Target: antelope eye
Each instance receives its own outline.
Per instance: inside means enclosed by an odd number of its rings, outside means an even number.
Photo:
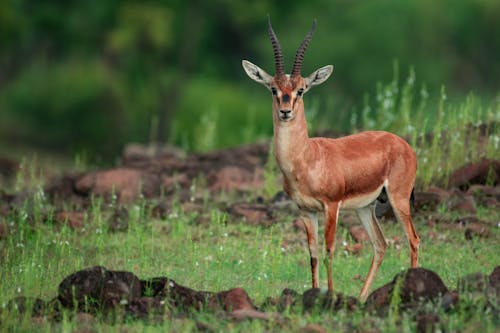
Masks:
[[[271,91],[273,95],[277,95],[277,90],[274,86],[273,88],[272,86]]]
[[[298,97],[299,96],[303,96],[302,95],[304,91],[303,87],[302,89],[301,87],[297,92]]]

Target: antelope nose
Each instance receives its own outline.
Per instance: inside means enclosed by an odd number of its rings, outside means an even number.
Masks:
[[[280,110],[280,112],[281,116],[287,118],[289,115],[290,117],[291,110]]]

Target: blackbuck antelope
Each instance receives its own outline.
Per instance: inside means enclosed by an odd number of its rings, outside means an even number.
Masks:
[[[322,211],[325,215],[326,266],[329,290],[333,290],[332,269],[335,235],[339,210],[348,209],[355,210],[373,245],[374,254],[368,274],[360,293],[360,300],[365,301],[374,278],[383,259],[387,244],[375,215],[375,202],[384,189],[395,214],[404,229],[409,242],[411,261],[411,267],[418,267],[418,258],[419,238],[415,231],[410,213],[410,200],[414,185],[417,164],[416,155],[410,146],[401,138],[391,133],[380,131],[368,131],[336,139],[322,138],[309,138],[304,110],[303,96],[311,87],[321,84],[329,77],[333,70],[331,65],[320,68],[307,77],[300,76],[304,54],[314,32],[316,20],[297,51],[291,74],[285,74],[282,50],[268,16],[268,32],[273,47],[276,71],[273,77],[257,66],[246,60],[242,60],[243,67],[249,77],[268,88],[272,94],[272,100],[274,135],[274,153],[283,175],[283,188],[299,207],[307,235],[312,275],[312,288],[318,288],[318,224],[317,213]]]

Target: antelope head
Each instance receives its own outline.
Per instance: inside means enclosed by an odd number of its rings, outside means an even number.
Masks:
[[[282,51],[281,46],[275,33],[272,28],[269,16],[268,17],[268,33],[272,43],[274,55],[276,71],[274,76],[269,75],[268,73],[256,65],[246,60],[242,61],[243,68],[249,77],[255,81],[265,86],[271,91],[273,99],[273,118],[281,122],[288,122],[293,120],[299,112],[303,112],[304,107],[302,97],[311,87],[318,85],[326,81],[333,71],[333,65],[328,65],[318,69],[306,77],[302,77],[301,70],[303,60],[305,52],[312,38],[313,33],[316,26],[316,20],[314,20],[311,28],[299,47],[296,54],[291,74],[285,74]]]

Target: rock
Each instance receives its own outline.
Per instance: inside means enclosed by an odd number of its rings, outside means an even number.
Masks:
[[[231,312],[239,310],[255,310],[256,308],[253,304],[249,296],[245,290],[241,288],[235,288],[230,290],[217,293],[209,298],[209,308],[212,307],[216,309],[221,305],[226,312]]]
[[[240,310],[257,310],[250,298],[244,289],[240,288],[235,288],[230,290],[218,292],[198,291],[192,289],[178,284],[175,281],[165,277],[158,277],[147,280],[140,281],[143,287],[143,295],[153,297],[164,299],[169,304],[180,312],[185,313],[195,310],[196,311],[206,308],[214,312],[219,311],[234,312]]]
[[[76,229],[78,230],[83,228],[85,224],[85,213],[83,212],[73,212],[64,211],[56,213],[54,220],[59,223],[62,224],[66,224],[72,228],[72,229]]]
[[[450,210],[455,210],[459,212],[471,214],[476,214],[477,210],[475,200],[473,196],[457,190],[454,190],[449,200],[449,206]]]
[[[473,184],[479,184],[486,185],[487,183],[498,184],[500,180],[500,160],[493,160],[484,158],[479,161],[474,163],[469,163],[455,170],[450,176],[448,180],[448,185],[450,188],[455,187],[466,189]]]
[[[252,172],[242,168],[233,166],[225,166],[218,170],[213,170],[208,174],[207,181],[209,187],[212,192],[237,190],[240,191],[251,191],[259,189],[263,187],[263,172],[261,168],[257,169]]]
[[[351,226],[349,229],[349,231],[354,240],[358,243],[367,242],[365,241],[370,241],[369,235],[363,226],[358,225],[356,226]]]
[[[370,294],[366,302],[368,309],[379,311],[383,313],[390,304],[394,297],[399,300],[400,308],[404,309],[417,306],[421,302],[435,301],[449,291],[438,275],[433,271],[422,268],[412,268],[396,275],[393,280]],[[394,295],[394,290],[399,290],[399,295]]]
[[[465,239],[470,240],[471,240],[475,237],[478,237],[485,238],[489,237],[490,233],[489,227],[486,225],[478,223],[472,223],[468,224],[464,232]]]
[[[138,319],[148,321],[158,322],[162,320],[165,316],[167,314],[166,309],[166,302],[160,298],[154,297],[136,297],[127,302],[123,307],[124,313],[125,316],[134,319]]]
[[[129,301],[142,295],[142,286],[140,281],[136,275],[130,272],[122,271],[109,271],[110,275],[103,283],[100,298],[103,305],[109,309],[114,307],[125,301]]]
[[[415,210],[427,209],[431,210],[435,210],[439,205],[448,200],[451,195],[448,191],[439,188],[430,188],[426,191],[414,191],[414,204]]]
[[[70,309],[77,309],[82,312],[94,313],[101,309],[103,306],[108,309],[115,307],[123,300],[129,300],[141,296],[142,289],[140,281],[133,273],[117,271],[109,271],[105,268],[100,266],[94,266],[74,273],[65,278],[59,285],[59,300],[64,307]]]
[[[441,307],[446,311],[449,311],[457,307],[459,300],[459,295],[457,291],[449,291],[443,295],[441,303]]]
[[[475,184],[470,186],[466,192],[468,194],[474,195],[477,196],[488,196],[493,197],[500,198],[500,186],[496,186],[482,185]]]
[[[281,312],[285,312],[287,309],[296,305],[299,297],[300,297],[299,293],[292,289],[286,288],[282,291],[278,304],[278,311]]]
[[[140,280],[141,284],[142,296],[147,297],[154,297],[165,296],[165,291],[164,293],[165,285],[171,280],[166,277],[156,277],[145,280]]]
[[[108,197],[116,195],[119,203],[125,203],[130,202],[136,198],[140,193],[148,197],[150,197],[160,192],[159,177],[151,173],[146,173],[139,170],[124,168],[110,169],[112,170],[99,171],[87,174],[78,179],[75,183],[75,190],[79,193],[87,195],[93,194]]]
[[[109,277],[110,273],[103,267],[99,266],[95,266],[74,273],[63,279],[59,286],[59,299],[61,303],[65,308],[74,309],[75,307],[81,310],[85,309],[87,300],[90,302],[100,300],[103,285],[105,280]],[[93,304],[88,304],[89,309],[96,306]]]
[[[488,281],[488,285],[486,289],[486,298],[490,306],[498,312],[500,311],[500,266],[497,266],[490,275]]]
[[[500,266],[496,266],[492,272],[489,277],[489,281],[490,285],[495,286],[495,287],[500,286]]]
[[[166,277],[156,277],[148,280],[142,281],[143,290],[143,294],[148,296],[157,297],[164,299],[173,307],[182,312],[188,312],[194,310],[199,311],[206,305],[209,297],[213,295],[213,293],[198,291],[185,287]]]
[[[359,305],[359,301],[355,298],[350,296],[346,296],[340,293],[335,293],[328,291],[323,291],[318,288],[311,288],[304,292],[302,299],[303,310],[306,312],[321,311],[333,311],[335,312],[341,309],[347,309],[348,311],[352,311],[356,309]]]
[[[242,218],[249,224],[265,226],[269,226],[274,222],[274,218],[272,212],[268,210],[267,206],[260,204],[254,204],[238,203],[231,206],[230,210],[231,214],[237,217]]]
[[[71,174],[66,174],[59,178],[51,180],[44,188],[44,192],[47,198],[57,205],[64,205],[70,198],[73,203],[79,206],[84,206],[90,205],[90,197],[85,194],[77,193],[75,190],[75,185],[76,181],[84,175],[81,173],[69,173]]]

